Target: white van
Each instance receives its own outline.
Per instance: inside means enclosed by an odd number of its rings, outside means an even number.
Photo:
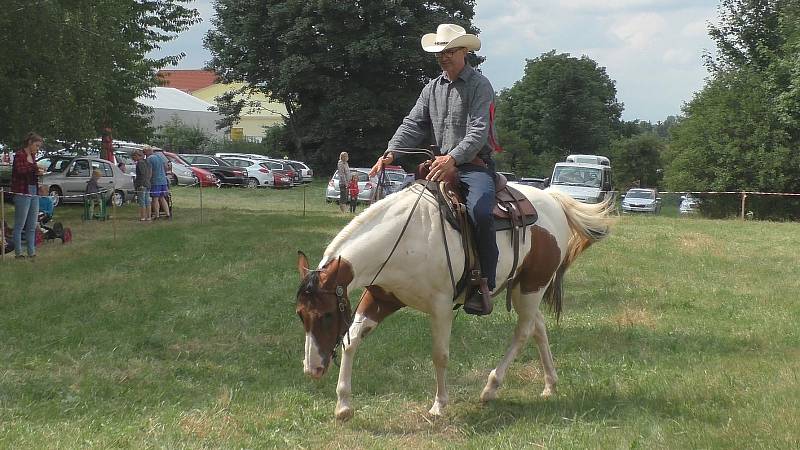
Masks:
[[[592,164],[606,166],[610,167],[610,162],[609,158],[603,156],[595,155],[573,154],[575,155],[567,155],[565,162],[577,163]]]
[[[612,174],[610,165],[572,162],[555,163],[553,173],[548,183],[548,188],[566,193],[574,199],[584,203],[599,203],[613,195],[612,188]]]

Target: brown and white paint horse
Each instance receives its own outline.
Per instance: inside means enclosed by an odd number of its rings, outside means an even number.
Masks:
[[[453,317],[453,293],[437,204],[429,191],[423,194],[393,255],[386,261],[423,187],[415,185],[372,205],[343,228],[328,246],[317,269],[311,270],[305,255],[300,251],[298,265],[301,281],[297,296],[296,310],[305,328],[304,372],[315,379],[324,376],[339,343],[343,345],[337,388],[336,418],[344,421],[352,417],[351,380],[354,356],[363,339],[389,315],[406,306],[430,315],[432,330],[432,352],[437,390],[430,414],[441,416],[448,402],[446,373]],[[555,392],[557,380],[543,316],[539,309],[543,297],[560,308],[562,276],[567,268],[584,249],[607,235],[609,204],[583,205],[560,193],[524,186],[517,188],[530,199],[539,213],[538,223],[528,229],[529,234],[519,248],[519,264],[513,280],[512,304],[519,317],[512,341],[504,357],[490,374],[480,397],[482,402],[494,399],[510,364],[532,334],[535,339],[545,374],[543,396],[547,397]],[[509,231],[498,232],[497,239],[500,254],[497,270],[498,287],[512,269],[513,259]],[[465,255],[457,232],[445,221],[445,231],[454,274],[462,274]],[[367,286],[352,321],[347,290]]]

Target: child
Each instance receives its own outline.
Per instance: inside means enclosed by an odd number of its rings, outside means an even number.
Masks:
[[[358,183],[358,179],[357,175],[353,175],[348,185],[348,190],[350,202],[350,212],[355,214],[358,198],[359,190]]]
[[[54,212],[54,207],[52,198],[48,194],[48,185],[40,185],[38,195],[39,193],[39,222],[43,224],[50,220],[53,216]]]
[[[137,149],[133,152],[132,157],[136,163],[134,185],[136,190],[139,207],[139,221],[151,221],[151,201],[150,192],[152,173],[150,165],[145,159],[142,151]]]
[[[85,191],[86,199],[89,206],[88,220],[94,218],[94,210],[97,205],[99,207],[102,200],[100,193],[100,188],[98,182],[101,176],[100,170],[94,169],[90,179],[87,183]]]

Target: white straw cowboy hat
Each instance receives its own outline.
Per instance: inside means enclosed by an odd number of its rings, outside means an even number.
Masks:
[[[477,36],[467,33],[463,27],[453,24],[440,24],[437,28],[436,33],[425,34],[421,39],[421,44],[424,51],[433,53],[437,53],[452,48],[465,47],[472,51],[478,51],[481,47],[481,43]]]

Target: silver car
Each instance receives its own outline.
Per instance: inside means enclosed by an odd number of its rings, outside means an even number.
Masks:
[[[49,172],[42,177],[42,184],[49,185],[49,193],[55,206],[61,203],[82,203],[87,184],[94,170],[98,170],[101,175],[98,184],[101,190],[106,190],[111,193],[110,200],[116,206],[122,206],[126,200],[132,200],[135,193],[132,176],[121,171],[118,167],[106,160],[89,156],[79,156],[74,158],[59,171]]]
[[[358,176],[358,186],[359,188],[358,201],[362,203],[370,203],[372,199],[374,183],[368,178],[369,168],[351,168],[350,170],[352,174]],[[338,202],[340,197],[339,186],[339,181],[338,170],[333,176],[329,182],[326,191],[326,202]]]
[[[660,213],[661,207],[661,199],[658,195],[658,192],[654,189],[634,188],[636,189],[630,189],[622,198],[621,206],[624,213],[642,212],[656,214]]]

